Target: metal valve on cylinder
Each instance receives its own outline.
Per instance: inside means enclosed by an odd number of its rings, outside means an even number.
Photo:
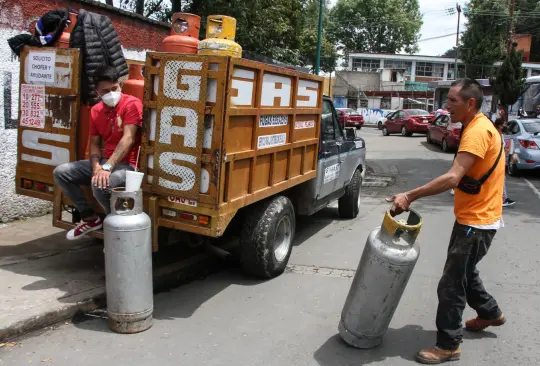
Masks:
[[[348,344],[358,348],[371,348],[379,345],[388,327],[419,256],[419,247],[416,240],[422,225],[422,219],[417,212],[410,210],[407,221],[401,220],[397,222],[387,210],[381,227],[375,228],[369,235],[359,264],[342,312],[338,329],[341,336]]]
[[[120,333],[136,333],[144,331],[152,326],[153,303],[151,222],[148,215],[143,212],[142,195],[142,190],[127,192],[122,188],[113,188],[111,195],[111,213],[104,221],[105,263],[108,322],[110,330]]]

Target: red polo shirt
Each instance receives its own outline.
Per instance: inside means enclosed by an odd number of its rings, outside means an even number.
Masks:
[[[92,107],[90,119],[90,136],[101,136],[103,143],[103,149],[102,156],[107,159],[112,155],[123,135],[125,125],[135,124],[140,127],[142,126],[142,114],[143,108],[142,103],[138,98],[126,94],[122,94],[119,103],[115,108],[111,108],[101,102]],[[135,166],[141,139],[141,133],[140,128],[137,134],[135,143],[132,148],[121,161]]]

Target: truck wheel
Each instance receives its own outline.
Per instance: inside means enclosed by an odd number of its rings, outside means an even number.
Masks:
[[[252,211],[248,214],[243,226],[240,238],[240,259],[243,270],[250,274],[265,278],[273,278],[284,272],[292,250],[292,243],[295,231],[295,214],[292,202],[286,196],[278,196],[262,202],[255,205]]]
[[[338,206],[339,214],[341,218],[350,219],[356,218],[359,212],[360,208],[360,190],[362,183],[361,171],[357,169],[354,173],[350,183],[346,188],[346,194],[340,198],[338,202]]]

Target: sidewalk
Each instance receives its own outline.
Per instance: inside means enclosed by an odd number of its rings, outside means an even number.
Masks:
[[[0,343],[7,338],[11,338],[70,319],[77,313],[90,311],[106,306],[105,289],[105,275],[103,245],[91,238],[72,241],[65,240],[65,231],[52,227],[52,218],[50,214],[42,217],[0,225],[0,308],[4,310],[0,314]],[[193,279],[215,271],[224,266],[224,261],[207,253],[201,248],[190,249],[180,244],[173,244],[169,248],[163,247],[153,261],[154,291],[176,287]],[[225,245],[225,250],[236,244],[232,242]]]
[[[71,317],[78,311],[90,311],[103,304],[105,288],[103,254],[103,248],[90,238],[74,242],[66,240],[64,231],[53,227],[51,214],[42,217],[8,223],[0,226],[0,307],[3,311],[0,315],[0,340],[50,325]]]

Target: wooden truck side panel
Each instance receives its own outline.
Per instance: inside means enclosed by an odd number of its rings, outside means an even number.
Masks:
[[[148,209],[154,221],[154,239],[158,228],[162,226],[214,237],[221,236],[238,209],[315,177],[322,105],[322,78],[247,60],[216,56],[203,56],[166,53],[147,53],[145,76],[144,128],[141,155],[141,171],[146,174],[142,187],[148,199]]]
[[[77,128],[80,101],[79,84],[80,63],[78,49],[63,49],[30,47],[26,46],[22,51],[20,57],[20,83],[21,95],[19,107],[18,148],[16,175],[16,193],[52,201],[54,196],[54,182],[52,172],[57,165],[76,160]],[[46,78],[47,74],[55,79],[50,82],[44,82],[36,81],[37,76]],[[47,61],[40,61],[44,57],[52,57]],[[50,65],[51,69],[43,70]]]
[[[319,77],[243,59],[231,59],[229,65],[227,102],[224,131],[224,146],[220,192],[220,213],[231,212],[315,177],[322,104],[322,84]]]

